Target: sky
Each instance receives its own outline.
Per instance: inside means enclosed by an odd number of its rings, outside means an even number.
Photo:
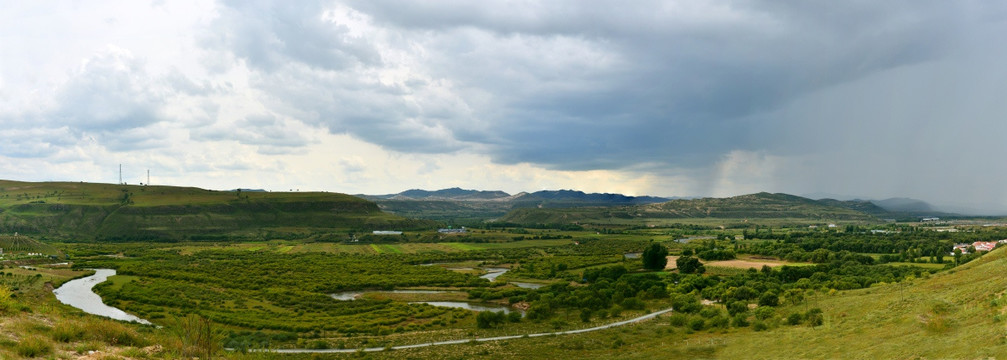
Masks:
[[[1007,214],[1007,97],[1007,45],[1007,3],[990,1],[521,1],[356,1],[0,1],[0,179],[118,183],[120,163],[124,182],[162,184],[218,189],[255,188],[277,191],[328,191],[355,194],[387,194],[415,188],[432,190],[453,187],[511,192],[561,189],[657,196],[731,196],[763,191],[850,198],[911,197],[938,204]]]

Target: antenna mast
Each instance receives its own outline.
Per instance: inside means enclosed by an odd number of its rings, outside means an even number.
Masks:
[[[149,187],[150,183],[150,172],[148,168],[147,173],[147,181],[146,183]]]
[[[122,177],[122,166],[123,165],[119,164],[119,183],[120,185],[123,184]]]

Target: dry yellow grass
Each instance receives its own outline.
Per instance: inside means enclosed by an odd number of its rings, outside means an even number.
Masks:
[[[792,265],[794,264],[783,261],[761,260],[755,260],[733,259],[735,260],[730,260],[706,262],[704,266],[713,267],[718,267],[739,268],[744,269],[753,268],[760,269],[764,266],[777,267],[785,265]]]
[[[680,256],[667,256],[667,263],[665,267],[665,270],[672,270],[677,269],[677,265],[676,262],[679,257]]]

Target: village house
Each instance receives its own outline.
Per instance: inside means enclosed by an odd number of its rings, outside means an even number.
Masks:
[[[959,249],[962,254],[969,254],[968,248],[970,247],[974,248],[978,252],[985,252],[992,251],[998,244],[1002,243],[1007,242],[1007,239],[994,242],[986,242],[978,241],[970,244],[968,243],[955,244],[952,249]],[[955,254],[952,250],[951,255]]]
[[[466,227],[462,227],[457,229],[451,228],[443,228],[438,230],[439,233],[446,234],[462,234],[467,232]]]

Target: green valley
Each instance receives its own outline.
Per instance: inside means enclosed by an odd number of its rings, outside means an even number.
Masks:
[[[0,236],[5,252],[1,279],[0,356],[73,358],[97,350],[108,358],[174,358],[186,356],[249,358],[373,357],[378,358],[552,358],[557,352],[585,358],[708,358],[953,357],[995,356],[1007,350],[1003,341],[981,348],[939,346],[978,336],[1002,340],[1002,284],[992,276],[1007,264],[1003,250],[976,251],[1007,237],[1007,228],[964,219],[940,224],[884,221],[857,209],[781,194],[756,194],[725,199],[672,200],[664,203],[627,206],[519,209],[497,222],[470,222],[468,228],[440,231],[439,223],[384,214],[372,202],[340,194],[219,192],[198,189],[87,184],[7,182],[4,187],[4,224],[21,224],[17,234]],[[152,322],[159,327],[103,319],[59,303],[50,291],[71,279],[88,275],[88,269],[114,269],[117,273],[93,288],[105,303]],[[912,347],[870,345],[871,340],[905,333]],[[114,340],[76,330],[90,326],[107,327],[129,341]],[[519,218],[529,214],[547,216],[523,222]],[[371,233],[368,229],[397,230],[402,233]],[[273,353],[283,348],[303,353]]]

